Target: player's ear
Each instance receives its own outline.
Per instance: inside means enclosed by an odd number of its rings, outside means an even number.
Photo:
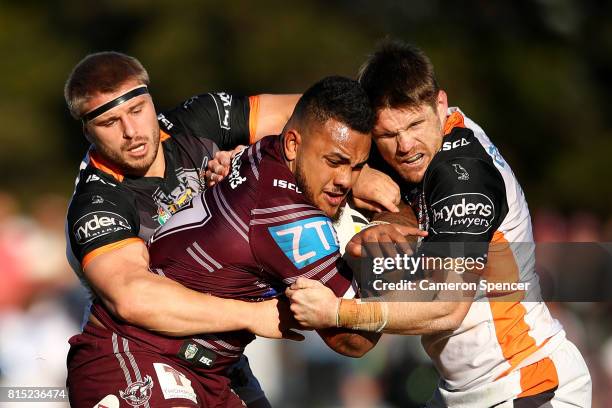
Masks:
[[[446,92],[442,90],[441,89],[438,93],[437,101],[436,103],[438,118],[439,116],[442,126],[443,126],[446,120],[446,116],[448,108],[448,101]]]
[[[283,146],[285,157],[287,160],[291,162],[295,160],[297,156],[297,152],[302,141],[302,137],[298,131],[294,129],[290,129],[285,132],[283,139]]]
[[[91,136],[88,131],[87,127],[85,123],[83,123],[82,126],[83,134],[87,141],[93,144]]]

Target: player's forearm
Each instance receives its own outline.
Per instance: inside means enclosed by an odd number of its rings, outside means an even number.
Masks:
[[[248,329],[248,319],[255,311],[257,304],[229,299],[218,298],[191,290],[170,279],[149,273],[148,276],[141,276],[127,281],[120,295],[115,299],[114,306],[119,317],[134,325],[169,336],[185,336],[203,333],[212,333]]]
[[[416,335],[431,334],[456,329],[460,324],[463,318],[466,305],[462,305],[458,302],[360,302],[354,299],[350,300],[343,299],[338,312],[338,323],[340,327],[376,332],[381,332],[393,334]]]

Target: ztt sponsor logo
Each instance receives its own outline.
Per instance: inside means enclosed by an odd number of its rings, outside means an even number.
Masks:
[[[121,230],[131,230],[130,226],[126,219],[115,213],[104,211],[96,211],[86,215],[77,220],[73,227],[73,233],[76,239],[77,243],[82,244],[89,242],[99,237]]]
[[[492,225],[494,217],[494,205],[491,199],[486,195],[479,193],[464,193],[451,195],[440,200],[431,205],[432,218],[432,230],[436,233],[447,233],[456,234],[460,233],[469,234],[480,234],[486,232]]]
[[[269,228],[269,231],[275,241],[285,254],[298,269],[300,269],[321,259],[339,250],[339,245],[338,240],[330,220],[324,217],[313,217],[307,219]]]

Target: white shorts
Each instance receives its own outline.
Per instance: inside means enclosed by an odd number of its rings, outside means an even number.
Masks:
[[[567,408],[572,407],[591,408],[592,389],[590,374],[581,354],[573,343],[566,339],[546,358],[551,360],[558,382],[557,387],[528,397],[518,397],[524,392],[521,386],[522,376],[529,372],[530,366],[515,370],[499,380],[465,391],[451,391],[444,389],[442,380],[427,406],[431,408],[447,407],[456,408],[488,407],[505,408],[541,407],[552,408]],[[543,359],[531,366],[544,362]]]

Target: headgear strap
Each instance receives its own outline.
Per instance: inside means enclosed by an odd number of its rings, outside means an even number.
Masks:
[[[91,111],[81,116],[82,121],[85,123],[99,116],[113,108],[124,103],[133,98],[140,95],[147,94],[149,89],[144,85],[134,89],[126,93],[121,95],[114,99]]]

